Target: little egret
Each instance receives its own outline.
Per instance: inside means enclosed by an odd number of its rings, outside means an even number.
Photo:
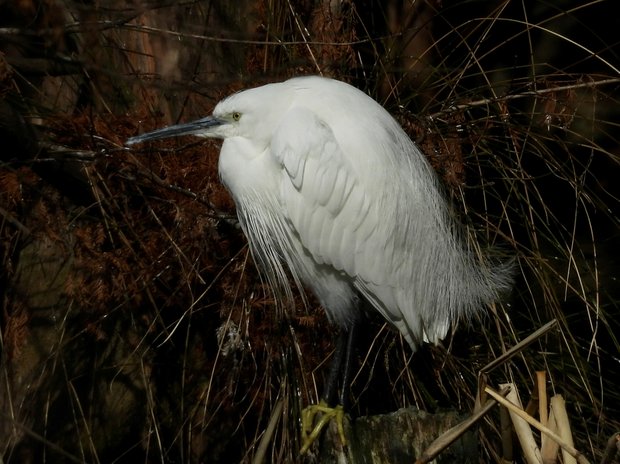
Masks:
[[[186,124],[174,125],[128,139],[127,145],[186,134],[223,139],[218,165],[221,179],[233,197],[241,226],[249,241],[251,252],[276,296],[285,299],[293,298],[286,268],[296,284],[312,289],[331,321],[341,327],[341,338],[327,383],[325,402],[334,407],[337,378],[342,375],[340,405],[349,376],[349,358],[355,325],[360,321],[362,306],[374,309],[401,333],[413,350],[422,342],[436,342],[445,336],[451,324],[496,299],[511,286],[511,264],[491,265],[487,259],[476,257],[461,237],[447,201],[443,197],[437,177],[425,157],[390,114],[368,95],[346,83],[321,77],[300,77],[235,93],[217,104],[212,115]]]

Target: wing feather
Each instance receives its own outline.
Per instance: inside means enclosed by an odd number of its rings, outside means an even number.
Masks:
[[[378,136],[350,138],[348,130],[351,121],[328,120],[329,125],[307,107],[293,107],[283,118],[271,141],[272,155],[284,174],[280,179],[280,203],[291,228],[296,249],[303,249],[296,271],[318,296],[332,320],[346,321],[355,316],[355,294],[361,294],[383,317],[400,330],[412,347],[425,340],[436,341],[445,335],[450,323],[482,303],[494,299],[497,288],[502,288],[504,272],[488,271],[475,262],[470,254],[455,237],[445,202],[441,197],[433,172],[421,154],[392,120],[376,118],[386,124],[374,128],[382,132]]]
[[[412,302],[403,302],[400,294],[410,285],[393,272],[403,267],[403,262],[411,258],[402,252],[403,248],[394,246],[393,225],[386,222],[392,220],[393,198],[388,203],[382,202],[378,194],[383,184],[375,177],[362,176],[356,171],[351,159],[344,154],[331,128],[307,108],[294,108],[287,113],[271,141],[272,154],[286,174],[281,180],[281,203],[296,235],[308,258],[298,263],[306,268],[299,271],[322,301],[332,319],[347,319],[339,313],[343,308],[334,308],[325,303],[333,289],[323,285],[333,285],[337,282],[361,293],[382,316],[400,330],[412,346],[424,337],[422,316],[414,312],[406,315],[402,312],[403,303],[408,306]],[[338,276],[327,280],[322,278],[326,268],[339,272]],[[373,198],[368,197],[374,192],[377,196]],[[347,308],[349,312],[358,308]]]
[[[282,178],[281,193],[283,206],[303,246],[317,264],[326,264],[349,275],[355,275],[355,259],[358,242],[355,233],[364,223],[370,209],[370,204],[356,177],[354,169],[343,154],[331,129],[309,110],[295,107],[287,113],[272,140],[272,153],[287,175]]]

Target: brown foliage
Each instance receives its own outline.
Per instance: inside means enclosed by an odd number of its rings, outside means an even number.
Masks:
[[[278,318],[274,300],[255,270],[244,239],[235,222],[233,201],[217,179],[217,143],[186,138],[125,149],[122,142],[138,133],[207,114],[219,99],[239,89],[295,75],[319,73],[351,81],[384,103],[423,150],[458,201],[477,195],[485,198],[478,217],[486,235],[519,251],[522,274],[518,302],[511,308],[499,308],[473,330],[462,329],[442,347],[424,348],[415,358],[382,321],[371,321],[353,386],[351,413],[371,414],[413,404],[428,409],[445,406],[469,410],[475,399],[476,371],[543,320],[555,316],[563,322],[562,342],[551,338],[505,367],[505,375],[529,386],[533,365],[548,370],[554,387],[566,390],[583,410],[577,416],[604,428],[615,420],[603,355],[617,347],[613,319],[613,255],[605,245],[607,214],[617,222],[613,175],[599,175],[617,164],[617,135],[595,140],[594,131],[613,133],[613,117],[599,118],[598,92],[576,88],[590,80],[537,63],[537,81],[531,84],[530,61],[516,66],[501,60],[536,56],[535,48],[515,55],[519,39],[533,40],[541,31],[522,18],[513,21],[510,2],[493,12],[487,2],[466,2],[471,15],[456,3],[445,9],[442,2],[283,2],[171,2],[152,7],[153,3],[80,3],[28,0],[0,3],[0,19],[24,32],[1,31],[0,76],[0,255],[2,381],[0,408],[13,414],[0,417],[0,436],[5,462],[18,462],[20,454],[53,462],[62,454],[54,445],[88,461],[249,462],[278,399],[286,400],[271,446],[274,463],[297,460],[299,407],[315,400],[333,347],[334,334],[317,303],[301,304]],[[495,455],[493,425],[480,434],[487,457]],[[570,15],[550,13],[539,22],[545,27]],[[609,90],[606,103],[618,103]]]

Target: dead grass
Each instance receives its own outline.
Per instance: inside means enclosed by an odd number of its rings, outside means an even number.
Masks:
[[[353,415],[377,414],[412,405],[431,411],[444,408],[472,411],[478,394],[479,370],[554,317],[559,326],[484,377],[487,384],[516,383],[525,404],[536,391],[536,371],[546,371],[548,391],[564,395],[578,450],[598,461],[609,436],[620,428],[620,396],[618,392],[618,197],[618,91],[620,76],[616,39],[601,24],[611,2],[562,2],[562,9],[542,3],[503,2],[491,9],[483,2],[449,5],[438,2],[381,5],[341,2],[341,10],[330,9],[328,3],[262,2],[248,9],[203,1],[164,7],[81,7],[49,1],[36,3],[41,17],[31,24],[30,9],[9,11],[16,30],[1,32],[4,56],[0,64],[0,131],[7,134],[0,164],[0,279],[3,289],[0,441],[4,462],[251,462],[270,420],[273,435],[266,448],[266,462],[297,462],[299,408],[317,399],[334,334],[316,303],[277,318],[272,297],[258,276],[234,218],[234,204],[217,179],[217,144],[186,139],[126,150],[122,142],[135,133],[208,113],[219,98],[241,88],[295,75],[324,73],[353,83],[384,103],[424,149],[473,235],[518,260],[518,280],[509,301],[458,327],[440,347],[425,347],[413,357],[403,341],[380,321],[371,321],[352,388]],[[490,415],[480,429],[481,461],[498,463],[502,455],[498,416]]]

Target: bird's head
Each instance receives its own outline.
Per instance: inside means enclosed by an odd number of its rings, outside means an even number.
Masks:
[[[290,101],[282,94],[285,89],[281,89],[279,84],[270,84],[264,86],[243,91],[232,95],[218,103],[214,109],[212,115],[191,122],[170,126],[133,137],[127,140],[126,144],[130,145],[151,140],[156,140],[185,135],[192,135],[203,137],[225,139],[233,137],[243,137],[252,142],[255,147],[261,151],[269,145],[273,131],[277,126]]]

